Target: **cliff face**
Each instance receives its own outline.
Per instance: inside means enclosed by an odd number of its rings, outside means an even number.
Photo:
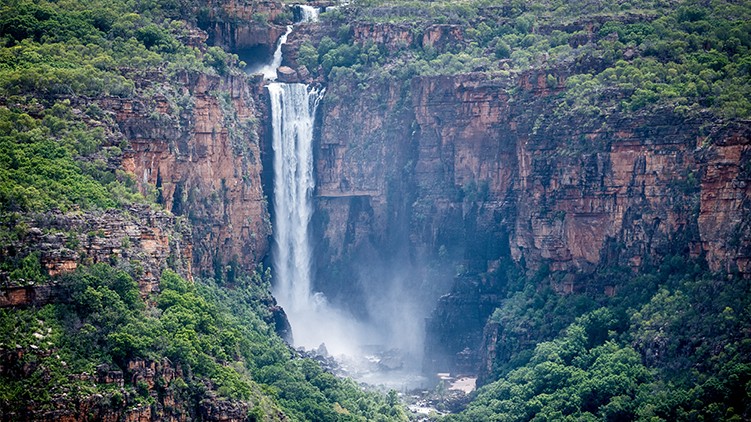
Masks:
[[[286,31],[284,25],[275,25],[268,22],[275,20],[284,10],[284,5],[277,1],[259,1],[234,0],[226,2],[211,1],[201,12],[202,14],[199,18],[199,26],[207,31],[209,44],[219,46],[229,51],[237,52],[254,48],[265,54],[272,53],[277,39]]]
[[[115,113],[120,128],[131,147],[123,161],[124,169],[135,176],[141,190],[146,194],[156,185],[158,201],[174,214],[186,216],[193,225],[193,264],[198,272],[224,274],[237,268],[252,269],[267,253],[270,228],[267,207],[260,180],[261,168],[257,120],[251,87],[244,77],[215,77],[201,74],[183,76],[174,90],[179,93],[177,98],[157,95],[153,99],[107,100],[104,105]]]
[[[233,422],[246,421],[252,403],[220,399],[210,392],[195,406],[186,398],[190,395],[185,390],[185,378],[190,376],[179,366],[175,366],[167,359],[158,362],[135,359],[129,362],[125,370],[113,369],[106,364],[99,365],[93,374],[83,373],[70,380],[80,383],[65,393],[56,395],[51,405],[43,409],[37,408],[32,401],[26,408],[14,410],[2,416],[7,420],[68,421],[72,422],[89,420],[138,422],[143,421],[164,421],[177,422],[197,420]],[[17,365],[18,361],[27,353],[43,355],[42,351],[19,349],[0,353],[0,373],[26,378],[37,368],[33,365]],[[106,385],[110,388],[106,394],[85,394],[84,383]],[[269,420],[287,420],[279,411],[268,415]],[[139,386],[136,392],[124,388],[126,383]]]
[[[714,142],[711,147],[703,149],[700,158],[704,170],[701,175],[700,204],[698,223],[702,244],[702,248],[711,267],[732,271],[738,271],[745,275],[751,274],[751,187],[751,128],[747,125],[735,125],[718,131],[711,136]]]
[[[396,82],[358,90],[354,86],[330,87],[325,102],[316,166],[318,227],[326,252],[319,255],[318,268],[353,269],[362,259],[382,250],[404,250],[413,262],[448,262],[462,274],[453,295],[443,298],[427,326],[429,348],[437,353],[432,362],[438,367],[457,366],[457,354],[467,347],[475,351],[481,342],[484,321],[502,297],[504,262],[514,262],[530,273],[544,266],[572,274],[556,287],[562,294],[584,288],[582,275],[604,266],[638,267],[673,253],[705,257],[711,269],[749,273],[749,194],[747,165],[751,140],[747,124],[716,128],[707,137],[698,123],[668,112],[623,115],[614,113],[595,124],[583,117],[553,117],[552,100],[562,85],[566,75],[555,75],[553,87],[547,74],[532,72],[514,80],[491,80],[485,75],[415,78],[407,88]],[[357,272],[347,271],[342,275],[328,273],[331,289],[345,288],[358,280]],[[586,286],[610,295],[618,285]],[[402,237],[390,237],[388,233],[407,231]]]
[[[159,279],[164,268],[172,268],[188,279],[192,276],[192,242],[190,226],[169,213],[153,210],[146,206],[133,205],[127,210],[110,210],[105,212],[67,213],[56,211],[33,216],[22,224],[29,227],[19,241],[7,246],[3,252],[4,257],[22,256],[37,253],[43,269],[50,277],[73,271],[80,265],[91,265],[97,263],[108,263],[115,264],[121,262],[138,267],[136,280],[143,297],[158,289]],[[65,294],[64,289],[52,284],[34,285],[27,280],[10,280],[0,294],[0,307],[13,306],[41,305],[55,301]],[[7,274],[2,274],[3,278],[7,278]]]

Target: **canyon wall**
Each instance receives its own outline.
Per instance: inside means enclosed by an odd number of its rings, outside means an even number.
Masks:
[[[359,86],[330,86],[323,108],[320,141],[317,151],[316,238],[322,238],[317,261],[323,291],[356,291],[363,273],[357,271],[362,261],[383,262],[377,255],[389,251],[417,263],[440,265],[458,275],[453,294],[441,298],[433,316],[427,320],[429,360],[436,369],[455,369],[480,345],[484,321],[500,301],[506,279],[504,267],[512,264],[531,274],[542,268],[570,273],[554,287],[563,294],[585,289],[612,294],[618,285],[587,285],[585,275],[605,266],[629,267],[636,272],[643,265],[673,254],[705,258],[711,269],[750,274],[751,249],[748,174],[751,134],[748,124],[725,125],[715,121],[707,133],[704,121],[686,119],[668,110],[628,115],[613,113],[597,121],[572,113],[554,116],[554,101],[564,84],[566,74],[553,74],[554,86],[545,72],[530,72],[519,77],[493,79],[483,74],[414,78],[407,86],[398,81]],[[426,270],[409,273],[426,294],[437,296]]]
[[[123,168],[135,176],[141,190],[147,194],[156,187],[157,200],[175,215],[186,216],[193,226],[193,267],[200,273],[232,276],[237,268],[250,270],[266,256],[271,227],[260,178],[262,169],[258,134],[260,130],[252,85],[244,76],[215,76],[187,73],[180,76],[172,92],[147,98],[123,99],[110,98],[104,102],[104,108],[113,111],[120,128],[130,147],[125,153]]]

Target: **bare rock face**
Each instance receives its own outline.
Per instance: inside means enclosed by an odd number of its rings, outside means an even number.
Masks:
[[[4,258],[22,257],[34,253],[38,254],[42,268],[50,278],[73,271],[80,265],[123,262],[138,266],[136,277],[141,294],[145,296],[158,289],[159,280],[164,269],[169,267],[188,279],[192,279],[192,239],[190,226],[168,212],[154,210],[146,205],[132,205],[129,209],[92,212],[66,212],[54,211],[32,216],[24,224],[30,227],[19,241],[7,246],[3,252]],[[55,285],[34,285],[28,280],[8,280],[8,274],[0,274],[0,278],[7,282],[0,295],[0,307],[11,306],[43,305],[57,300],[63,292]]]
[[[277,81],[284,83],[294,83],[298,81],[297,72],[293,69],[286,66],[282,66],[277,69]]]
[[[236,51],[256,47],[260,47],[268,53],[273,52],[276,41],[285,31],[285,26],[269,23],[276,19],[284,10],[284,5],[278,1],[268,0],[260,1],[238,0],[228,1],[209,1],[209,7],[203,10],[204,16],[199,18],[199,25],[208,32],[208,44],[219,46],[229,51]]]
[[[319,207],[325,207],[330,221],[325,228],[330,249],[344,246],[341,221],[335,220],[341,211],[327,207],[335,198],[362,196],[373,210],[369,221],[362,221],[359,238],[364,240],[384,226],[385,214],[378,212],[388,201],[389,178],[403,174],[413,180],[417,191],[415,200],[410,204],[413,223],[411,230],[413,243],[436,249],[448,239],[448,221],[460,225],[470,217],[489,230],[506,232],[505,247],[511,257],[533,271],[545,261],[554,270],[587,270],[605,262],[638,268],[644,259],[662,254],[660,248],[680,238],[691,255],[707,254],[711,269],[745,270],[747,263],[744,201],[750,192],[744,162],[748,161],[750,137],[747,124],[713,133],[714,142],[708,144],[699,134],[698,122],[687,121],[668,112],[660,115],[613,116],[597,129],[571,118],[546,127],[544,115],[547,96],[552,92],[543,75],[529,74],[517,81],[489,80],[483,75],[414,78],[409,93],[411,104],[404,106],[397,88],[378,86],[326,106],[317,163]],[[378,136],[392,124],[402,124],[411,131]],[[516,85],[523,91],[511,104],[508,92]],[[344,119],[363,123],[344,130]],[[610,250],[612,241],[622,243],[617,252]],[[482,264],[485,270],[492,268],[492,259]],[[732,243],[729,233],[740,233]],[[409,163],[413,168],[394,168]],[[373,96],[379,96],[379,101],[371,105]]]
[[[171,88],[182,96],[177,99],[157,96],[156,101],[145,99],[108,99],[103,105],[115,113],[117,122],[131,146],[123,161],[124,170],[134,175],[142,192],[147,193],[156,187],[158,200],[176,216],[186,216],[193,225],[193,266],[201,273],[221,275],[234,272],[234,268],[252,269],[267,254],[270,225],[266,201],[260,182],[261,166],[256,112],[251,89],[245,78],[230,76],[186,75],[180,79],[180,86]]]
[[[422,47],[432,47],[439,51],[443,51],[449,46],[453,46],[462,45],[464,38],[463,28],[459,25],[450,25],[442,24],[440,25],[432,25],[424,30],[421,42]]]
[[[405,24],[383,23],[369,23],[357,22],[353,28],[353,34],[355,43],[364,44],[368,42],[372,42],[378,45],[383,45],[390,53],[412,45],[415,41],[412,32],[412,26]]]
[[[700,206],[698,224],[701,237],[701,250],[706,253],[706,258],[711,268],[729,271],[738,271],[745,275],[751,274],[751,205],[749,201],[751,194],[751,128],[747,125],[735,125],[712,135],[717,136],[717,141],[710,147],[701,149],[699,156],[703,166],[700,182]]]
[[[434,333],[468,340],[448,346],[448,355],[479,348],[484,320],[498,303],[497,293],[505,282],[499,270],[504,262],[514,262],[530,274],[543,267],[572,274],[555,286],[563,294],[583,288],[581,274],[592,273],[599,265],[638,268],[672,254],[705,258],[712,270],[736,271],[749,277],[751,242],[748,163],[751,153],[751,129],[747,123],[738,123],[703,134],[699,121],[689,120],[667,111],[628,115],[612,113],[596,124],[580,116],[551,118],[552,95],[564,86],[565,74],[528,73],[514,78],[489,79],[485,74],[414,78],[409,87],[381,82],[366,88],[353,86],[329,87],[324,102],[316,165],[317,180],[315,229],[322,240],[317,265],[323,290],[357,292],[358,262],[392,250],[409,257],[410,262],[446,262],[477,278],[459,288],[435,315]],[[466,307],[485,309],[469,329],[463,320]],[[613,295],[618,285],[586,286]],[[377,36],[378,27],[363,29],[362,37]],[[425,287],[436,282],[423,274]],[[437,349],[447,342],[435,341]]]

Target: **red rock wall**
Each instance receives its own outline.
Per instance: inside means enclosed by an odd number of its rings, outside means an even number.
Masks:
[[[179,215],[186,215],[193,225],[193,248],[194,267],[201,273],[212,273],[216,270],[226,271],[228,264],[251,270],[266,255],[271,227],[260,178],[262,168],[258,138],[259,124],[250,84],[244,77],[217,77],[200,74],[195,76],[184,76],[175,90],[190,99],[189,105],[177,111],[166,99],[152,108],[145,99],[125,100],[110,99],[105,106],[116,113],[116,118],[131,147],[123,162],[124,169],[135,176],[142,191],[146,193],[158,186],[165,209]]]
[[[749,145],[751,138],[747,125],[718,131],[708,138],[700,135],[699,122],[687,120],[667,112],[655,114],[613,115],[593,128],[584,118],[551,119],[550,98],[557,88],[547,86],[547,74],[529,74],[518,80],[490,80],[484,75],[416,78],[411,83],[405,112],[396,83],[391,87],[377,86],[358,93],[354,87],[330,89],[336,98],[324,111],[317,165],[319,208],[329,220],[321,230],[334,259],[346,259],[347,250],[356,250],[362,242],[373,242],[388,224],[389,201],[405,192],[390,192],[389,177],[402,174],[407,162],[412,167],[406,171],[416,190],[410,211],[411,248],[435,253],[469,235],[489,233],[506,244],[484,257],[477,272],[492,270],[505,252],[532,271],[547,263],[553,270],[590,271],[602,264],[638,267],[644,262],[672,253],[706,256],[711,268],[749,273]],[[340,198],[352,196],[364,197],[373,211],[361,219],[351,216],[351,202]],[[354,225],[355,237],[347,237],[345,227]],[[471,237],[463,247],[473,249]],[[357,93],[342,99],[348,89]],[[465,253],[464,260],[473,261],[473,255]],[[556,75],[560,86],[564,76]]]

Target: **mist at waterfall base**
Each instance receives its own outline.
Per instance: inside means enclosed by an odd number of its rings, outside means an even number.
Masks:
[[[324,93],[305,84],[270,82],[268,88],[271,110],[271,132],[273,156],[273,239],[272,264],[274,275],[273,292],[279,304],[284,308],[291,326],[294,346],[321,352],[323,343],[328,354],[335,357],[346,374],[362,382],[405,390],[424,386],[426,381],[420,376],[424,318],[427,314],[424,297],[419,290],[411,288],[416,277],[409,265],[392,260],[362,260],[363,265],[355,269],[352,276],[362,293],[356,302],[364,308],[355,313],[339,303],[330,303],[323,293],[316,291],[311,269],[313,253],[309,230],[314,208],[312,198],[315,187],[313,168],[313,140],[316,111]],[[282,64],[282,47],[294,27],[288,26],[285,34],[281,36],[270,59],[248,67],[248,73],[262,73],[266,81],[276,81],[277,69]],[[316,22],[319,10],[306,5],[294,5],[295,23]]]
[[[312,197],[315,186],[313,171],[313,138],[315,115],[322,92],[303,84],[269,83],[268,88],[271,106],[273,163],[274,173],[273,215],[274,241],[272,258],[274,273],[273,292],[279,304],[284,308],[292,328],[293,346],[319,351],[323,343],[328,354],[337,358],[353,378],[376,385],[389,385],[393,388],[421,387],[425,380],[417,380],[421,362],[424,310],[418,304],[416,292],[404,290],[411,283],[391,269],[365,269],[353,277],[370,287],[365,302],[366,309],[357,316],[328,302],[324,293],[315,292],[311,269],[312,247],[308,231],[314,207]],[[369,362],[373,365],[359,365]]]
[[[319,346],[323,341],[332,353],[353,354],[351,340],[360,330],[354,320],[330,307],[322,295],[311,292],[311,251],[308,228],[313,211],[311,195],[314,188],[312,140],[316,108],[320,99],[320,92],[303,84],[270,83],[268,87],[271,105],[272,125],[272,148],[274,152],[274,252],[273,257],[275,277],[274,293],[279,303],[283,306],[292,326],[295,345],[310,348]]]

